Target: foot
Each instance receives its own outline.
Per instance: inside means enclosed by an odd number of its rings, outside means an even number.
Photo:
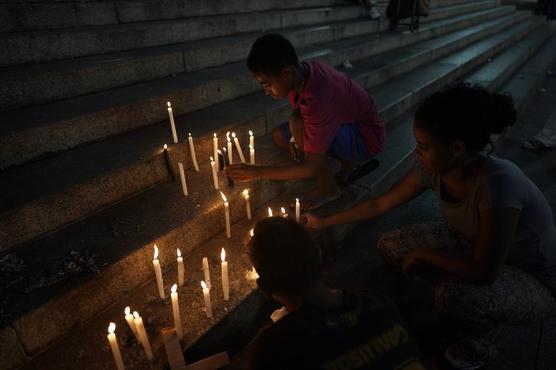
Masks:
[[[529,140],[525,140],[522,144],[522,149],[533,151],[536,151],[544,149],[548,149],[551,148],[547,146],[538,140],[536,139],[531,139]]]

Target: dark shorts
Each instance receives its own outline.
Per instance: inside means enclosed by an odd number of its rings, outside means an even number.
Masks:
[[[338,131],[328,151],[329,155],[335,158],[352,163],[367,161],[375,157],[369,153],[368,149],[361,136],[356,124],[344,124]],[[292,135],[290,131],[288,122],[278,125],[278,128],[287,143],[291,139]]]

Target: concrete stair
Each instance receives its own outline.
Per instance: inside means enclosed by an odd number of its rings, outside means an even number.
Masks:
[[[200,341],[217,325],[239,316],[256,315],[252,286],[243,275],[249,267],[242,243],[253,222],[245,220],[244,204],[239,193],[248,186],[252,194],[252,205],[257,218],[264,217],[266,205],[285,206],[307,185],[302,182],[260,182],[227,187],[221,176],[221,188],[231,200],[232,240],[225,239],[221,196],[213,190],[208,156],[212,154],[212,134],[217,131],[222,147],[225,131],[237,131],[246,150],[247,129],[256,132],[257,163],[277,164],[288,159],[273,149],[268,133],[288,116],[287,104],[265,98],[241,61],[256,34],[232,29],[232,34],[168,46],[155,46],[136,52],[124,52],[30,65],[3,67],[21,81],[26,74],[30,81],[20,109],[0,113],[1,182],[0,221],[0,255],[25,264],[2,276],[2,311],[6,323],[0,331],[0,355],[7,368],[71,368],[79,360],[96,369],[112,368],[113,364],[104,338],[107,320],[116,321],[124,343],[124,356],[134,368],[163,368],[165,364],[158,329],[172,325],[169,307],[157,299],[150,261],[154,242],[160,246],[166,286],[173,284],[176,247],[185,254],[187,284],[180,292],[187,348]],[[319,59],[334,65],[354,78],[372,94],[388,124],[388,148],[380,157],[380,168],[346,188],[342,200],[321,211],[326,212],[384,191],[401,177],[412,163],[411,109],[429,94],[459,77],[479,82],[495,90],[506,88],[515,93],[525,86],[506,81],[532,56],[554,44],[555,27],[510,6],[497,6],[497,1],[441,1],[417,32],[384,32],[387,23],[361,20],[361,9],[329,1],[304,2],[305,9],[295,9],[294,2],[257,2],[261,20],[269,13],[281,18],[280,30],[294,40],[303,59]],[[21,32],[58,35],[93,28],[130,29],[185,19],[194,23],[195,14],[209,18],[252,17],[236,1],[214,10],[200,3],[186,9],[177,2],[164,1],[124,8],[133,2],[48,3],[80,13],[82,18],[66,20],[54,17],[32,26],[32,18],[48,7],[44,4],[2,3],[0,13],[28,5],[39,9],[5,25],[6,36]],[[146,66],[159,56],[183,55],[192,44],[219,47],[231,40],[228,51],[238,47],[243,36],[246,50],[205,66],[200,58],[196,69],[179,69],[174,78],[162,64],[144,80],[137,78],[148,69],[137,69],[118,82],[109,73],[125,75],[135,64]],[[217,265],[218,250],[223,246],[229,251],[233,298],[229,303],[219,300],[219,274],[213,275],[215,321],[203,319],[199,289],[201,256],[210,256],[213,272]],[[158,358],[149,366],[124,327],[121,310],[128,304],[149,316],[148,330]],[[68,88],[61,97],[46,91],[25,100],[55,79],[78,79],[91,89],[80,95]],[[167,99],[173,103],[180,143],[172,144],[164,105]],[[185,199],[175,178],[178,161],[185,162],[191,196]],[[193,134],[201,172],[192,171],[185,138],[188,131]],[[169,143],[169,166],[161,146]],[[528,92],[538,81],[528,78]],[[110,18],[114,8],[122,12],[117,18]],[[340,67],[348,59],[354,68]],[[94,75],[103,76],[95,86]],[[161,11],[161,2],[170,7]]]

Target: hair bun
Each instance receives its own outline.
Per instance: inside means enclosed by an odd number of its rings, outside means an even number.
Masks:
[[[487,108],[488,112],[487,116],[489,120],[492,134],[499,134],[507,127],[512,126],[516,122],[517,116],[517,112],[514,106],[512,97],[508,94],[490,94],[490,101]]]

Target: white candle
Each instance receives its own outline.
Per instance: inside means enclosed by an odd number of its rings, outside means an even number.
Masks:
[[[191,157],[195,171],[199,172],[199,169],[198,164],[196,158],[195,150],[193,140],[191,133],[188,134],[188,139],[191,155]]]
[[[250,164],[255,165],[255,151],[254,146],[250,145],[249,147],[250,159]]]
[[[236,136],[235,132],[233,132],[232,135],[234,142],[242,163],[245,163],[245,159],[244,156],[239,140]]]
[[[253,148],[254,150],[255,145],[255,141],[253,133],[250,129],[249,131],[249,146]]]
[[[250,201],[250,197],[248,189],[245,189],[242,193],[243,196],[245,200],[246,205],[246,209],[247,219],[249,220],[252,218]]]
[[[214,189],[217,190],[219,189],[219,184],[217,170],[217,164],[213,158],[214,157],[210,157],[210,162],[212,173]]]
[[[226,230],[226,234],[227,238],[231,238],[231,229],[230,220],[229,203],[227,200],[226,196],[220,191],[222,197],[224,201],[225,215]]]
[[[171,298],[173,315],[176,332],[179,339],[179,340],[183,340],[183,335],[179,305],[178,301],[177,284],[173,284],[172,288],[171,289]]]
[[[228,269],[228,265],[227,261],[225,261],[226,256],[224,247],[223,249],[222,247],[221,256],[221,273],[223,292],[224,300],[227,301],[229,300],[229,282]]]
[[[272,207],[268,207],[268,217],[273,217],[273,212],[271,208]]]
[[[188,190],[186,181],[185,176],[184,168],[183,163],[179,162],[178,161],[178,166],[179,170],[182,189],[184,196],[188,196]]]
[[[178,138],[176,130],[175,124],[172,107],[170,102],[167,102],[168,109],[167,107],[169,117],[172,134],[174,143],[178,143]]]
[[[184,284],[184,268],[183,257],[182,257],[180,249],[178,247],[177,252],[177,260],[178,278],[178,282],[179,286],[183,286]]]
[[[218,138],[215,132],[213,135],[213,154],[216,164],[217,169],[219,167],[218,148]]]
[[[152,361],[154,357],[151,349],[149,340],[146,331],[144,327],[143,320],[142,318],[137,311],[133,312],[134,319],[134,323],[137,329],[140,339],[140,341],[144,349],[146,356],[149,361]]]
[[[121,355],[119,347],[116,336],[114,332],[116,327],[115,323],[111,322],[109,325],[108,329],[108,333],[107,337],[109,342],[116,366],[118,370],[123,370],[125,369]]]
[[[201,283],[204,300],[205,306],[205,313],[206,311],[207,318],[212,318],[212,308],[211,303],[210,292],[207,286],[203,280]]]
[[[227,132],[226,135],[227,141],[227,145],[228,163],[230,166],[233,162],[232,143],[231,144],[230,133],[231,132]]]
[[[281,213],[282,217],[287,218],[288,218],[288,213],[287,215],[286,211],[284,207],[281,207]]]
[[[296,222],[300,223],[300,202],[298,198],[296,198],[295,209],[295,214]]]
[[[124,310],[125,315],[125,319],[130,329],[133,333],[137,340],[140,342],[140,338],[139,337],[134,323],[134,319],[132,314],[131,313],[130,308],[128,305]]]
[[[159,295],[161,299],[165,299],[165,294],[163,286],[162,274],[161,271],[160,262],[158,259],[159,252],[156,243],[154,246],[154,250],[153,265],[156,278]]]
[[[202,265],[204,274],[204,278],[209,289],[211,288],[210,272],[209,269],[208,258],[206,257],[205,256],[202,260]]]

